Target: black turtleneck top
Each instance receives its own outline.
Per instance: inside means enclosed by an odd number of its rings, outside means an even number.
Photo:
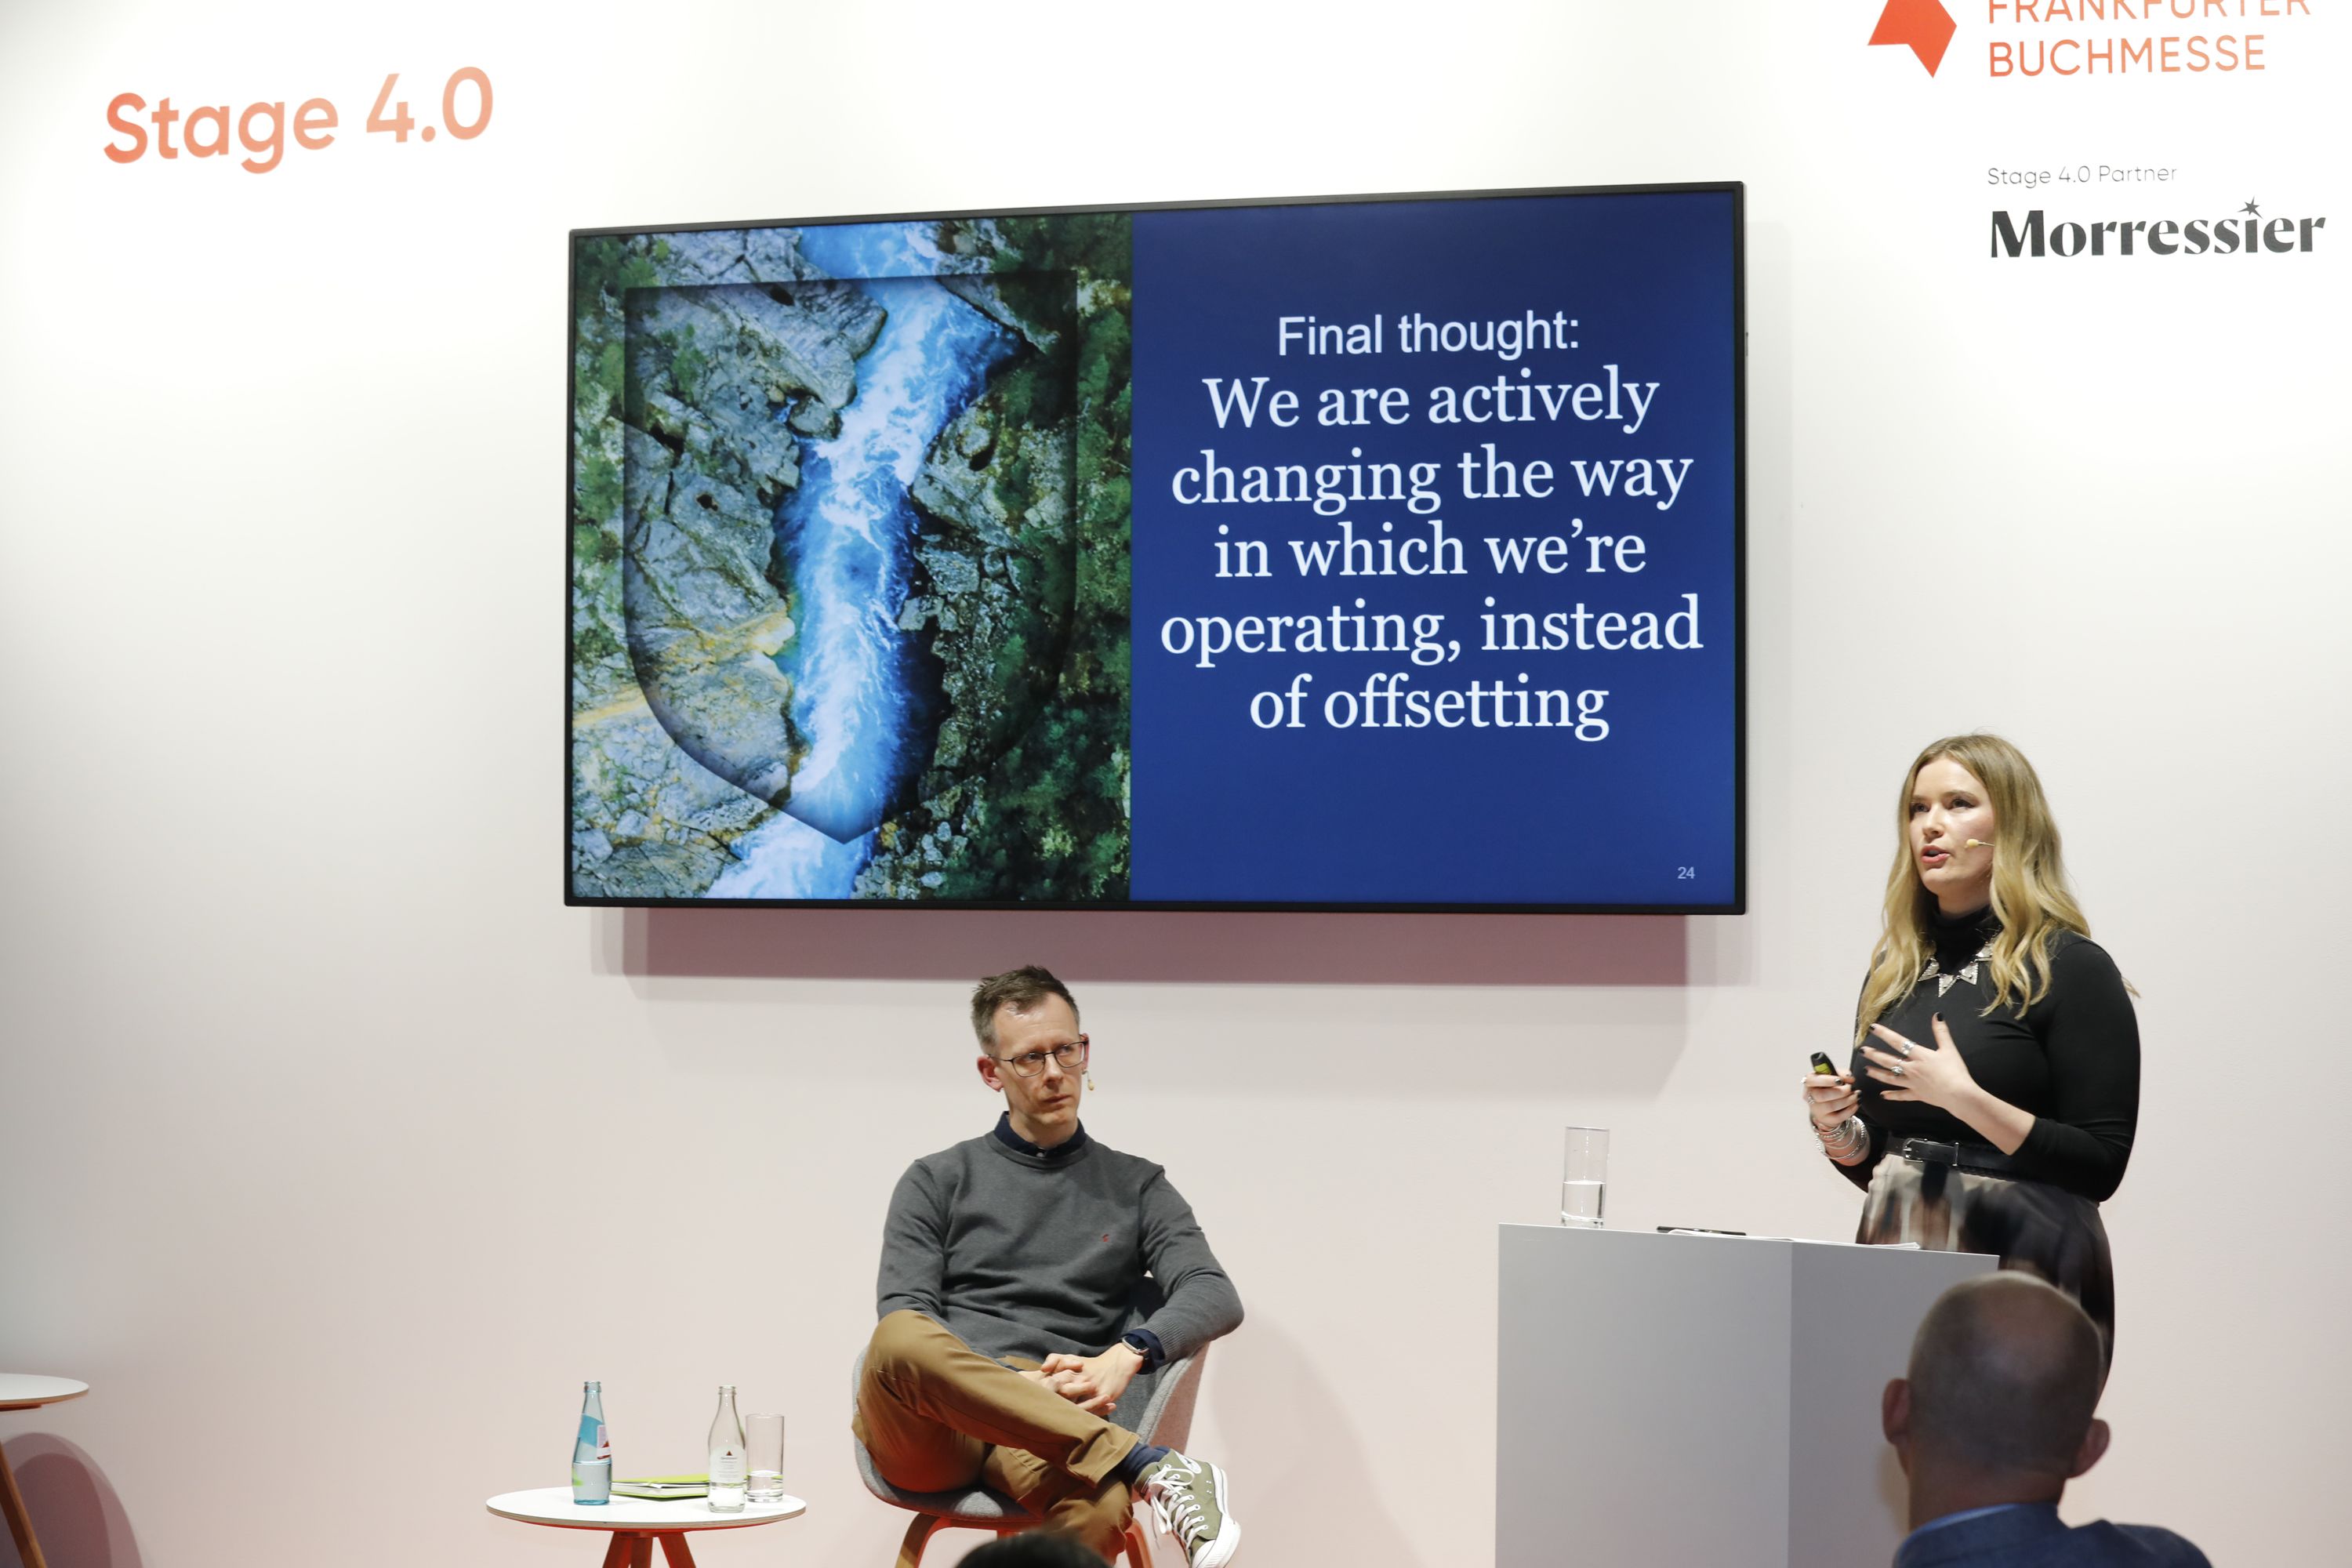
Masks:
[[[1989,908],[1961,917],[1931,919],[1935,970],[1876,1020],[1922,1048],[1937,1048],[1931,1018],[1940,1012],[1974,1079],[1985,1091],[2035,1116],[2033,1127],[2013,1158],[2019,1173],[2100,1202],[2112,1195],[2122,1179],[2135,1137],[2139,1086],[2139,1045],[2135,1013],[2122,977],[2104,948],[2073,932],[2060,933],[2053,952],[2051,989],[2029,1009],[2011,1003],[1985,1015],[1994,989],[1990,963],[1978,956],[2001,928]],[[1840,1170],[1864,1188],[1891,1144],[1907,1137],[1984,1145],[1985,1136],[1946,1110],[1917,1102],[1887,1101],[1857,1048],[1849,1065],[1860,1091],[1860,1114],[1872,1137],[1870,1158]]]

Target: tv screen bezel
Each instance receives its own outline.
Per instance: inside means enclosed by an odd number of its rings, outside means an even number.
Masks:
[[[1040,205],[572,228],[567,233],[566,339],[563,805],[562,873],[564,904],[575,908],[1165,912],[1656,915],[1745,915],[1748,897],[1747,826],[1748,649],[1745,329],[1745,184],[1740,180]],[[1731,198],[1733,500],[1734,685],[1732,893],[1726,902],[1612,903],[1373,902],[1190,900],[925,900],[886,899],[783,900],[591,896],[574,892],[572,875],[572,725],[574,535],[572,524],[577,471],[576,387],[577,272],[574,264],[582,241],[615,237],[1046,216],[1535,198],[1700,194],[1727,195]]]

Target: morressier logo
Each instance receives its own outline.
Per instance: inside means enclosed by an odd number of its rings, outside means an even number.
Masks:
[[[2049,222],[2042,208],[2030,209],[2021,221],[2005,210],[1991,214],[1990,249],[1990,258],[2102,257],[2310,254],[2326,217],[2263,216],[2258,203],[2250,199],[2235,214],[2219,218],[2109,220]]]

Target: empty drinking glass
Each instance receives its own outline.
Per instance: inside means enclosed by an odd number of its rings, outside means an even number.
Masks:
[[[749,1466],[748,1499],[754,1504],[778,1502],[784,1495],[781,1472],[784,1444],[784,1417],[781,1415],[753,1414],[746,1417]]]
[[[1610,1134],[1606,1129],[1574,1126],[1566,1129],[1565,1162],[1561,1193],[1560,1221],[1561,1225],[1598,1229],[1603,1226],[1604,1196]]]

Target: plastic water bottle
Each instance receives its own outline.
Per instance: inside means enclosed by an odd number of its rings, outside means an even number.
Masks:
[[[736,1408],[736,1386],[719,1384],[718,1408],[709,1436],[708,1506],[711,1511],[732,1513],[745,1509],[748,1477],[748,1455],[745,1432]]]
[[[600,1382],[590,1381],[583,1384],[583,1401],[578,1426],[572,1465],[572,1499],[576,1505],[608,1505],[612,1476],[612,1458],[602,1404]]]

